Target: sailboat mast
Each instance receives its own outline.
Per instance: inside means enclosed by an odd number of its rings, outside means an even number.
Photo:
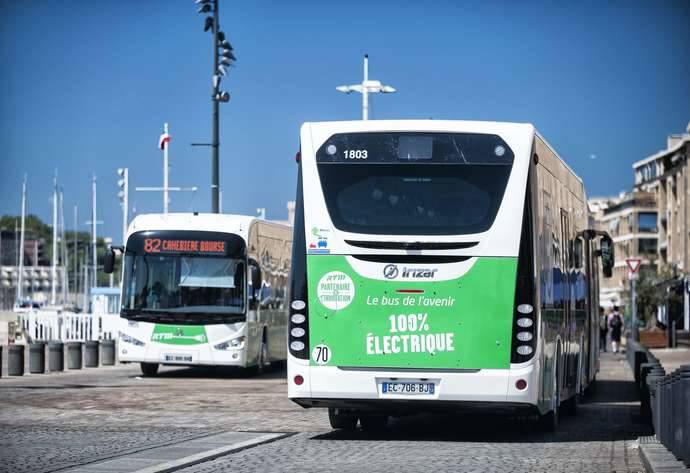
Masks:
[[[78,263],[79,259],[78,244],[78,207],[75,203],[74,208],[74,225],[73,229],[74,235],[73,234],[74,246],[74,276],[75,292],[74,290],[75,298],[75,306],[78,305],[79,280]]]
[[[61,258],[62,266],[61,264],[62,282],[62,304],[67,304],[67,296],[69,288],[68,289],[69,284],[67,270],[68,261],[67,254],[67,246],[65,238],[64,202],[64,198],[63,189],[61,188],[59,193],[60,203],[60,224]]]
[[[94,174],[92,185],[92,255],[92,286],[93,288],[97,287],[97,234],[96,230],[97,226],[96,195],[96,177]]]
[[[54,183],[53,194],[53,200],[52,237],[52,256],[51,279],[51,295],[50,304],[54,306],[56,303],[57,270],[58,248],[58,221],[57,202],[58,198],[57,187],[57,169],[54,175],[53,185]]]
[[[22,188],[21,222],[21,228],[18,261],[19,269],[17,291],[17,302],[21,303],[23,296],[23,282],[24,260],[24,247],[25,225],[26,203],[26,189],[27,177],[25,173]]]

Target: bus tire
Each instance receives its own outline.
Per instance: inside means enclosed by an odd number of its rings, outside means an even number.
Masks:
[[[260,346],[258,360],[256,370],[256,374],[260,375],[266,372],[267,367],[271,365],[268,349],[266,333],[265,328],[262,337],[262,341]]]
[[[362,428],[365,432],[372,433],[378,433],[382,432],[386,429],[389,417],[386,415],[364,415],[360,417],[360,421]]]
[[[140,365],[142,373],[145,377],[154,377],[157,375],[159,368],[159,364],[157,363],[149,363],[141,362]]]
[[[570,398],[563,402],[563,410],[565,414],[571,416],[576,414],[581,400],[581,367],[580,362],[582,358],[581,355],[578,355],[578,360],[577,364],[578,368],[578,373],[576,377],[576,384],[577,384],[575,392]]]
[[[546,413],[539,416],[538,422],[542,431],[551,433],[556,431],[558,427],[559,421],[560,390],[558,375],[558,363],[560,359],[560,349],[554,362],[555,371],[554,369],[554,378],[553,383],[555,391],[555,399],[552,403],[552,409]]]
[[[353,412],[337,408],[328,408],[329,421],[332,428],[350,431],[354,431],[356,429],[358,418]]]

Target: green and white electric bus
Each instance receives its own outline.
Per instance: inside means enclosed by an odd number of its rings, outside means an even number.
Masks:
[[[328,407],[332,427],[354,429],[359,419],[364,429],[382,428],[390,415],[436,408],[506,410],[538,415],[547,429],[557,426],[559,405],[575,408],[579,396],[594,380],[598,367],[598,260],[601,256],[605,275],[609,275],[613,264],[610,237],[590,228],[584,185],[530,124],[459,121],[412,120],[309,123],[302,125],[292,263],[288,374],[289,398],[303,407]]]
[[[124,250],[124,270],[118,352],[119,360],[126,362],[139,362],[145,375],[156,375],[160,364],[192,365],[224,365],[263,368],[272,362],[286,360],[287,296],[292,231],[289,226],[247,216],[216,214],[153,214],[137,216],[130,225]],[[111,250],[105,265],[111,269],[114,255]]]

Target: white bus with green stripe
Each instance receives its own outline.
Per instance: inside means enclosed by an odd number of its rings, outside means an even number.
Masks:
[[[598,367],[598,270],[600,261],[607,276],[613,264],[610,237],[591,228],[583,183],[530,124],[459,121],[411,120],[307,123],[302,125],[292,259],[288,367],[288,397],[303,407],[327,407],[333,428],[355,429],[358,419],[364,429],[382,428],[390,416],[429,409],[504,411],[530,415],[552,429],[557,425],[559,408],[564,405],[573,411],[580,396],[594,380]]]
[[[288,283],[290,264],[292,231],[289,226],[247,216],[216,214],[183,213],[139,215],[130,225],[124,250],[124,270],[118,352],[119,360],[125,362],[140,362],[144,375],[155,375],[160,364],[196,366],[234,366],[261,370],[272,362],[285,361],[288,308]]]

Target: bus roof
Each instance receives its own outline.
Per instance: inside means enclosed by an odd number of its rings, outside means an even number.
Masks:
[[[473,133],[518,134],[526,133],[538,136],[557,156],[571,175],[582,184],[582,180],[535,128],[533,124],[527,123],[487,121],[455,120],[414,119],[410,120],[373,120],[306,122],[302,127],[309,127],[312,132],[320,132],[324,134],[330,134],[331,130],[339,132],[393,131],[466,132]]]
[[[443,131],[489,132],[494,133],[502,130],[514,132],[518,131],[534,133],[534,126],[529,123],[497,122],[491,121],[448,120],[418,119],[408,120],[372,120],[307,122],[302,125],[314,128],[336,128],[344,132],[369,131]]]
[[[237,234],[246,239],[249,228],[254,222],[259,221],[273,225],[286,227],[286,224],[264,220],[252,216],[229,214],[201,213],[170,213],[166,214],[140,214],[130,224],[128,231],[128,236],[136,232],[150,230],[190,230],[223,232]]]

